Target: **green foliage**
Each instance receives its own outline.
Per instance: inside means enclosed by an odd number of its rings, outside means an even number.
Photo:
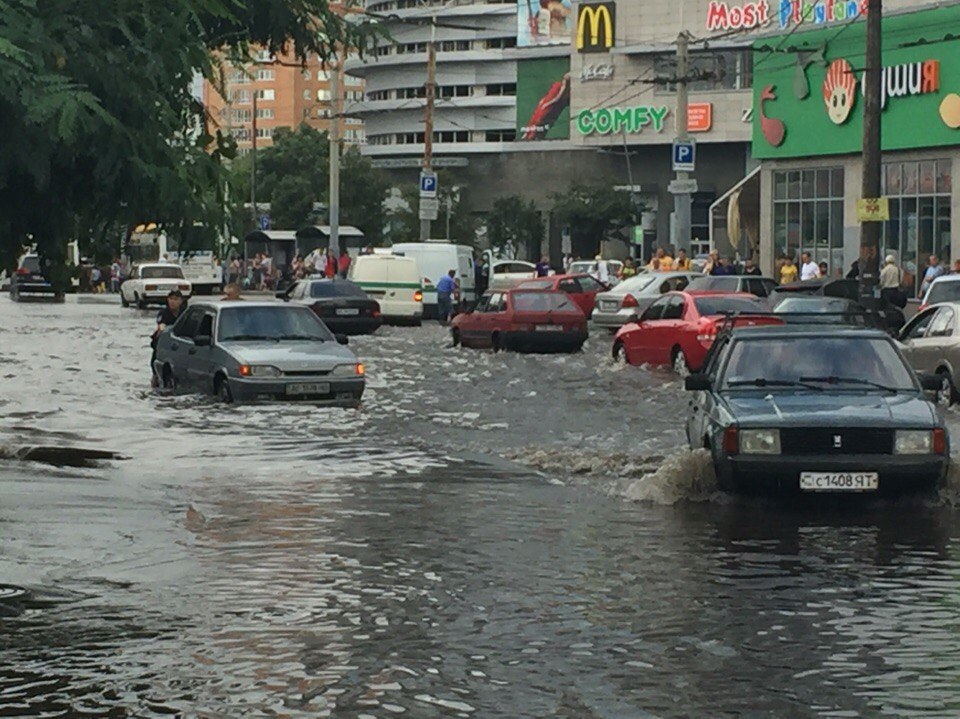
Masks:
[[[450,226],[449,239],[457,244],[476,245],[479,220],[470,210],[469,194],[467,188],[457,185],[453,176],[445,170],[437,172],[439,188],[438,197],[440,208],[438,218],[432,225],[432,239],[447,238],[447,216],[449,207]],[[420,237],[419,202],[419,188],[412,182],[400,188],[398,206],[389,211],[388,222],[388,238],[391,243],[417,241]]]
[[[351,147],[341,156],[340,211],[340,220],[342,224],[355,226],[362,230],[370,244],[379,245],[384,233],[386,214],[384,207],[384,201],[390,191],[390,181],[383,171],[374,167],[369,159],[362,156],[357,148]]]
[[[593,184],[573,183],[568,191],[551,195],[554,202],[553,215],[561,223],[569,226],[574,253],[581,256],[593,256],[599,249],[599,244],[613,233],[632,222],[633,212],[629,193],[616,191],[606,184]]]
[[[499,198],[495,201],[487,218],[487,236],[492,250],[499,256],[520,256],[532,261],[539,261],[544,233],[543,223],[534,201],[526,201],[520,196],[514,195]]]

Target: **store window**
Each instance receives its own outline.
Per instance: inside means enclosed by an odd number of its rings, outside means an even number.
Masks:
[[[917,162],[887,163],[883,165],[882,194],[890,200],[890,220],[884,224],[882,243],[883,247],[882,255],[893,254],[898,258],[908,280],[913,281],[917,290],[922,279],[922,274],[931,254],[937,255],[943,263],[949,263],[951,255],[951,222],[952,164],[950,160],[930,160]]]
[[[752,55],[750,51],[736,50],[727,51],[717,50],[708,52],[692,53],[690,57],[690,75],[694,79],[688,83],[688,90],[695,92],[734,89],[749,89],[752,85]],[[654,57],[655,83],[656,92],[668,92],[672,93],[676,91],[677,64],[675,54],[665,54]]]
[[[792,256],[796,262],[803,252],[810,252],[816,262],[826,262],[832,275],[843,268],[844,186],[844,173],[842,168],[822,168],[818,169],[773,172],[774,186],[774,252],[778,258],[785,255]]]

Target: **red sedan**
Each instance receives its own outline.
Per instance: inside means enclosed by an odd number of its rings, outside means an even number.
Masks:
[[[562,293],[553,291],[513,289],[500,291],[493,290],[486,293],[471,312],[459,314],[451,322],[452,344],[473,348],[507,349],[523,352],[574,352],[580,350],[587,338],[587,317],[572,300]]]
[[[636,323],[627,324],[615,334],[613,357],[618,360],[624,360],[633,365],[647,364],[652,365],[671,366],[680,374],[699,370],[723,323],[728,322],[736,326],[746,325],[783,324],[783,319],[772,316],[763,301],[748,293],[693,292],[669,292],[651,304]],[[730,314],[738,314],[732,319],[728,319]]]
[[[518,285],[518,289],[546,289],[564,292],[572,298],[584,313],[589,318],[596,304],[596,294],[607,291],[609,288],[588,274],[570,274],[568,275],[557,275],[525,281]]]

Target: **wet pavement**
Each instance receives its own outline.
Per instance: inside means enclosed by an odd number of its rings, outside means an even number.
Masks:
[[[360,411],[275,406],[223,406],[207,398],[157,396],[146,385],[152,315],[89,299],[60,305],[17,305],[0,297],[0,447],[79,446],[117,452],[129,458],[76,469],[0,458],[0,716],[392,717],[947,716],[960,714],[960,521],[953,488],[940,496],[798,507],[772,501],[728,498],[717,493],[704,456],[683,449],[684,392],[671,375],[609,364],[609,336],[597,332],[579,356],[526,357],[453,350],[441,328],[394,329],[350,342],[369,368],[368,394]],[[26,587],[30,595],[4,598],[5,585]],[[957,445],[960,415],[948,412]]]

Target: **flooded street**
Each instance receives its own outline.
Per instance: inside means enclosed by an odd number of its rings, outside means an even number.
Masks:
[[[224,406],[208,398],[158,396],[149,390],[149,339],[154,314],[71,296],[65,305],[17,305],[0,296],[0,447],[77,446],[118,452],[127,459],[75,470],[0,458],[0,583],[28,588],[27,599],[0,602],[0,716],[417,717],[874,716],[947,716],[960,714],[960,518],[953,489],[938,497],[803,506],[719,495],[704,456],[684,450],[685,392],[672,375],[610,364],[608,335],[598,330],[580,355],[539,357],[454,350],[441,327],[391,328],[350,342],[368,369],[368,390],[361,411],[278,405]],[[955,448],[960,446],[960,414],[949,410]]]

